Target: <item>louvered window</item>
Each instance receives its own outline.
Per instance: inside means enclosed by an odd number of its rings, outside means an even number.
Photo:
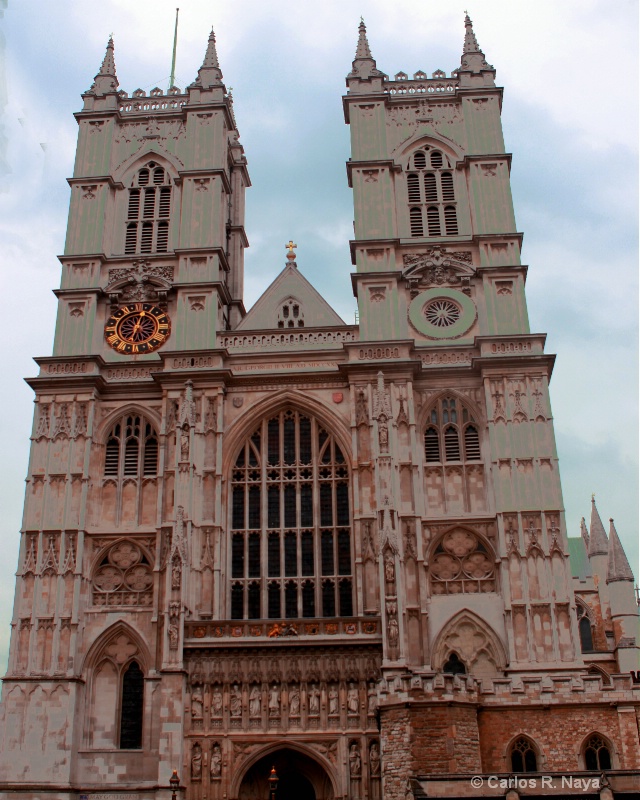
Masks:
[[[478,426],[469,410],[461,404],[457,398],[445,397],[438,401],[437,405],[431,410],[424,436],[425,459],[427,463],[441,463],[443,453],[445,462],[462,462],[481,461],[480,439]]]
[[[232,618],[295,618],[321,616],[351,616],[353,612],[352,551],[349,474],[345,458],[335,438],[315,419],[294,410],[286,410],[263,422],[244,443],[232,471],[231,503],[230,572],[231,576],[230,609]],[[289,312],[293,316],[297,310],[291,305]]]
[[[165,169],[154,162],[151,162],[137,173],[129,190],[125,242],[125,254],[167,252],[169,239],[169,220],[171,212],[171,198],[172,190],[169,176]]]
[[[124,415],[112,428],[107,439],[105,457],[104,476],[127,477],[156,476],[158,468],[158,437],[153,427],[142,415],[132,414]]]
[[[451,171],[454,164],[449,156],[427,145],[413,154],[408,166],[412,171],[407,174],[407,195],[410,206],[409,212],[410,232],[411,237],[436,237],[457,235],[459,231],[453,172]]]

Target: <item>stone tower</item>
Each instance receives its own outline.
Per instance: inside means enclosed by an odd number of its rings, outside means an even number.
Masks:
[[[596,510],[582,537],[567,539],[548,390],[554,356],[544,354],[544,335],[529,332],[520,252],[500,120],[502,95],[466,16],[462,64],[449,78],[444,72],[386,75],[376,67],[362,22],[343,107],[353,140],[347,174],[354,193],[353,284],[360,325],[347,326],[300,272],[290,240],[286,266],[249,312],[243,306],[244,192],[250,181],[212,35],[197,80],[185,90],[118,92],[112,41],[77,119],[80,127],[53,357],[39,359],[40,375],[30,381],[36,401],[8,675],[4,678],[0,789],[26,800],[121,794],[132,800],[167,797],[174,769],[188,800],[245,800],[269,797],[269,777],[278,774],[278,800],[402,800],[422,796],[469,796],[470,777],[482,776],[478,797],[502,797],[519,783],[491,784],[489,775],[528,773],[539,796],[553,788],[530,775],[570,773],[578,782],[561,786],[564,795],[584,795],[584,780],[602,797],[625,796],[640,765],[637,617],[633,577],[612,522],[608,539]]]

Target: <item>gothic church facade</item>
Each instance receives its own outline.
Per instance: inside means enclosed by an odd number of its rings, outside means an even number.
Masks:
[[[353,286],[360,324],[347,325],[299,272],[291,243],[285,268],[249,312],[243,306],[244,196],[250,177],[212,35],[197,79],[185,90],[119,92],[112,40],[81,112],[53,353],[30,382],[36,399],[8,672],[3,685],[0,794],[19,800],[67,800],[89,796],[150,800],[168,798],[174,769],[186,800],[267,799],[274,768],[281,800],[403,800],[414,797],[503,797],[508,788],[470,787],[472,775],[571,774],[579,781],[563,794],[609,798],[633,793],[640,768],[637,615],[632,574],[613,524],[608,537],[593,504],[590,529],[567,539],[548,389],[554,357],[544,352],[544,335],[529,332],[520,250],[500,120],[502,97],[467,16],[461,66],[453,73],[383,74],[372,57],[363,23],[343,102],[352,142],[347,175],[354,194]],[[600,779],[598,788],[584,795],[585,779]]]

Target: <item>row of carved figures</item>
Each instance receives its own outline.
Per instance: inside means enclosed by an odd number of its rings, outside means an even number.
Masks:
[[[286,708],[290,717],[300,717],[305,707],[309,717],[320,716],[322,699],[330,717],[338,716],[340,712],[340,695],[338,683],[329,683],[324,691],[316,681],[308,686],[292,683],[285,687],[274,681],[271,685],[254,683],[248,691],[248,712],[250,718],[261,718],[264,708],[270,718],[279,718]],[[192,687],[190,712],[193,720],[203,720],[205,705],[203,685],[197,685]],[[243,705],[243,691],[239,683],[230,686],[228,703],[229,713],[232,718],[242,717]],[[347,713],[352,716],[360,715],[360,690],[352,680],[347,686],[345,702]],[[224,708],[223,689],[221,685],[214,684],[211,691],[210,708],[212,717],[222,717]],[[372,681],[368,686],[366,706],[368,716],[374,716],[377,709],[377,694],[375,686]]]

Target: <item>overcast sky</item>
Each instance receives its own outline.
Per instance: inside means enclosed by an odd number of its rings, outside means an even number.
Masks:
[[[249,308],[284,265],[284,242],[295,239],[299,268],[349,323],[356,307],[349,280],[353,210],[344,164],[350,153],[340,100],[354,53],[359,19],[364,14],[373,55],[385,73],[450,70],[459,66],[467,7],[479,42],[505,90],[503,120],[507,150],[513,153],[512,183],[518,229],[524,232],[523,262],[530,266],[527,287],[531,330],[548,332],[547,351],[558,354],[551,389],[569,535],[578,535],[580,516],[589,514],[592,491],[606,526],[612,516],[635,570],[638,562],[637,323],[637,3],[633,0],[474,0],[439,2],[420,0],[325,0],[321,3],[281,0],[181,1],[176,83],[182,89],[195,78],[213,24],[224,80],[233,90],[237,120],[253,184],[247,195],[246,304]],[[32,414],[32,392],[22,379],[37,371],[31,357],[51,354],[60,267],[56,257],[63,247],[77,127],[73,117],[101,62],[109,34],[113,32],[119,85],[124,90],[168,88],[176,0],[59,0],[0,0],[4,13],[0,51],[0,237],[3,271],[1,460],[0,675],[6,660]]]

